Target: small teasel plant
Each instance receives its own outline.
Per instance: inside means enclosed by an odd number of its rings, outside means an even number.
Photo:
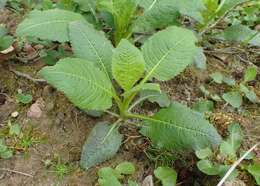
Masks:
[[[153,97],[155,91],[158,95],[162,94],[160,85],[151,81],[153,79],[164,81],[170,80],[182,72],[188,65],[192,64],[198,49],[196,45],[197,39],[192,31],[184,28],[173,26],[168,27],[154,34],[148,38],[140,48],[137,48],[131,40],[123,39],[122,38],[113,45],[107,38],[102,30],[97,30],[79,14],[64,10],[54,9],[55,10],[37,11],[31,12],[23,22],[17,27],[17,36],[29,36],[61,42],[70,42],[74,54],[74,58],[65,58],[58,61],[56,65],[45,67],[38,73],[49,83],[65,94],[74,105],[84,111],[94,110],[108,113],[118,119],[113,123],[103,122],[97,123],[90,133],[83,147],[80,164],[82,168],[87,169],[110,158],[116,154],[122,142],[122,136],[119,132],[119,128],[122,123],[126,123],[130,119],[135,119],[143,121],[138,123],[141,127],[140,133],[145,136],[151,139],[154,145],[165,150],[196,150],[196,149],[220,144],[221,138],[214,127],[199,113],[190,109],[186,106],[176,102],[163,104],[165,107],[151,117],[133,112],[133,108],[151,96],[146,92],[145,96],[141,96],[143,91],[151,91]]]
[[[104,167],[100,169],[99,168],[98,175],[99,177],[98,182],[100,186],[104,186],[111,185],[116,186],[120,186],[124,185],[122,183],[126,176],[128,177],[127,182],[129,186],[139,186],[139,185],[137,181],[133,181],[131,177],[135,172],[136,171],[135,166],[133,163],[129,162],[123,162],[119,164],[114,168],[114,169],[110,167]],[[162,184],[162,186],[168,186],[170,185],[175,186],[176,184],[177,178],[177,174],[175,170],[169,167],[163,166],[159,167],[157,167],[154,171],[154,175]]]
[[[239,81],[241,82],[236,82],[232,77],[226,76],[219,72],[216,72],[210,75],[214,82],[220,84],[224,83],[230,86],[230,90],[222,95],[222,98],[229,104],[233,107],[235,108],[239,108],[242,104],[243,102],[243,98],[247,98],[250,102],[255,103],[259,103],[259,99],[255,93],[253,89],[248,86],[248,83],[255,80],[257,75],[257,69],[255,66],[251,66],[246,69],[244,75],[243,80]]]
[[[241,150],[241,147],[244,137],[243,131],[238,123],[231,123],[228,128],[229,135],[226,139],[222,141],[218,148],[213,150],[209,147],[202,149],[200,149],[195,152],[196,156],[200,159],[197,163],[198,169],[205,174],[212,176],[216,176],[223,177],[226,173],[236,161],[247,152]],[[251,151],[243,160],[238,166],[230,175],[227,179],[231,180],[235,179],[239,174],[240,172],[245,170],[249,172],[253,176],[254,176],[257,183],[259,186],[259,176],[255,173],[260,170],[259,167],[259,162],[257,163],[255,154]]]

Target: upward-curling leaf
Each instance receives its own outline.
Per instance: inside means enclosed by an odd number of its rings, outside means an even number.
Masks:
[[[62,60],[61,60],[54,66],[44,68],[40,71],[40,75],[45,79],[52,85],[64,93],[70,100],[73,103],[78,107],[84,110],[106,110],[112,106],[112,95],[111,91],[112,85],[110,81],[105,74],[93,65],[94,64],[83,59],[71,58],[67,58]]]
[[[179,103],[172,103],[171,106],[165,109],[161,109],[151,120],[147,120],[144,122],[144,126],[141,132],[146,136],[150,138],[154,144],[161,148],[169,150],[178,150],[193,149],[195,150],[207,147],[213,145],[217,145],[221,142],[221,138],[214,127],[206,120],[203,117],[200,113],[193,111],[187,107]]]
[[[119,44],[114,53],[112,63],[112,69],[113,75],[116,80],[121,87],[126,91],[130,90],[133,86],[142,76],[144,72],[144,65],[145,65],[143,57],[141,52],[127,40],[121,40],[120,44]]]
[[[71,23],[69,26],[69,31],[70,41],[72,44],[72,48],[74,53],[76,57],[85,59],[96,64],[101,70],[110,75],[111,73],[111,64],[113,47],[109,40],[107,39],[102,31],[99,31],[95,30],[93,26],[85,21],[78,21]]]
[[[149,31],[153,30],[157,28],[164,28],[164,27],[177,24],[180,14],[183,15],[188,16],[192,18],[201,23],[204,21],[204,20],[201,13],[205,8],[204,3],[200,0],[140,0],[139,5],[144,8],[144,14],[137,19],[136,24],[135,30],[138,31]]]
[[[52,9],[54,10],[49,10],[41,11],[35,10],[30,13],[24,21],[20,24],[19,25],[16,32],[18,36],[30,36],[37,37],[41,39],[53,40],[54,41],[64,42],[69,41],[68,31],[68,27],[69,23],[75,21],[80,20],[84,20],[84,18],[79,14],[64,10],[56,9]]]
[[[154,77],[159,80],[165,81],[171,79],[183,71],[187,66],[193,62],[193,59],[197,51],[197,48],[195,44],[197,40],[192,31],[182,28],[173,26],[166,29],[155,34],[143,45],[142,50],[144,57],[146,65],[146,69],[148,74],[147,78]]]

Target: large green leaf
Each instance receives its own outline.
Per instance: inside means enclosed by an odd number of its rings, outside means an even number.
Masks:
[[[163,186],[174,186],[176,185],[177,175],[176,171],[168,167],[158,167],[154,172],[154,173],[156,177],[157,178],[161,181]]]
[[[84,20],[84,18],[79,14],[64,10],[57,9],[53,9],[51,10],[40,11],[36,10],[32,11],[22,23],[18,25],[17,31],[17,35],[20,36],[32,36],[37,37],[41,39],[46,39],[55,41],[64,42],[69,41],[68,28],[69,23],[75,21],[80,20]]]
[[[72,48],[74,53],[76,57],[85,59],[96,64],[101,70],[108,74],[111,74],[111,63],[112,59],[113,47],[109,40],[106,38],[103,32],[95,30],[92,25],[82,21],[77,21],[79,22],[74,22],[70,24],[69,29],[70,40],[72,44]]]
[[[52,85],[65,94],[75,105],[84,110],[104,110],[110,108],[112,105],[112,96],[111,89],[112,85],[110,81],[104,73],[97,68],[90,62],[83,59],[71,58],[67,58],[62,60],[61,60],[54,66],[44,68],[40,71],[40,75],[45,79]]]
[[[123,39],[119,44],[115,51],[114,51],[112,63],[112,69],[113,75],[115,79],[122,88],[126,91],[130,90],[135,84],[142,76],[144,74],[145,64],[142,54],[139,50],[139,49],[134,46],[128,41]]]
[[[172,150],[192,149],[196,150],[207,147],[211,145],[217,145],[221,142],[221,138],[214,127],[208,121],[204,119],[202,114],[198,113],[179,103],[175,102],[165,109],[161,109],[152,119],[152,121],[148,120],[144,121],[144,126],[141,132],[147,137],[151,138],[152,142],[158,146],[165,149]]]
[[[111,126],[110,126],[106,123],[98,123],[92,130],[85,143],[82,150],[80,165],[82,168],[87,169],[98,164],[103,162],[113,157],[117,152],[121,144],[122,138],[122,137],[118,132],[117,130],[113,130],[107,138],[106,139],[107,134],[110,130]],[[104,138],[106,138],[105,142]]]
[[[173,26],[159,32],[154,35],[146,42],[142,48],[143,53],[146,65],[146,69],[148,73],[148,77],[154,77],[159,80],[168,80],[174,77],[183,71],[187,66],[193,62],[193,59],[196,54],[197,50],[195,43],[197,40],[192,31],[182,28]]]

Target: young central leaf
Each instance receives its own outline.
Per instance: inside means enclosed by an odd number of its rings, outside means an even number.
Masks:
[[[142,131],[143,134],[151,139],[153,143],[162,148],[169,150],[174,150],[194,149],[194,150],[203,148],[207,147],[211,145],[217,145],[221,142],[221,138],[214,127],[206,120],[203,117],[200,113],[193,111],[187,107],[178,103],[173,102],[170,107],[161,110],[153,117],[153,121],[145,121]]]
[[[112,63],[112,69],[113,75],[116,80],[121,87],[126,91],[130,90],[133,86],[142,76],[144,72],[144,60],[141,52],[127,40],[122,40],[119,45],[116,49],[113,56]]]
[[[124,38],[128,38],[131,33],[131,22],[135,14],[137,6],[136,1],[137,0],[98,0],[97,3],[98,10],[108,12],[113,15],[113,19],[115,26],[115,44],[117,45],[123,37]]]
[[[183,71],[188,65],[192,63],[198,49],[195,45],[195,43],[197,40],[192,31],[182,28],[173,26],[157,33],[153,36],[146,42],[142,48],[143,53],[146,65],[146,69],[148,72],[148,77],[154,77],[159,80],[165,81],[171,79]]]
[[[97,68],[92,63],[82,59],[72,58],[65,58],[67,59],[60,60],[55,66],[43,68],[40,72],[40,75],[48,81],[48,82],[59,90],[65,93],[65,94],[70,100],[74,104],[80,108],[84,110],[106,110],[112,106],[112,95],[111,91],[112,85],[110,81],[105,74]]]
[[[76,57],[85,59],[96,64],[101,70],[110,75],[111,73],[111,67],[112,53],[113,47],[109,40],[105,37],[104,33],[100,31],[95,30],[92,25],[89,24],[85,21],[76,21],[78,22],[74,22],[69,25],[69,30],[70,40],[72,44],[72,48],[74,53]]]
[[[32,36],[37,37],[41,39],[46,39],[55,41],[64,42],[69,41],[68,30],[68,24],[71,22],[79,20],[84,20],[84,18],[79,14],[68,11],[57,9],[53,9],[55,10],[37,11],[39,10],[32,11],[24,21],[18,26],[17,31],[17,35],[20,36]]]

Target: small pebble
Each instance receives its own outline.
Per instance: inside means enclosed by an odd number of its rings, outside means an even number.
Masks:
[[[19,114],[16,110],[15,112],[11,113],[11,117],[16,118],[17,118]]]

